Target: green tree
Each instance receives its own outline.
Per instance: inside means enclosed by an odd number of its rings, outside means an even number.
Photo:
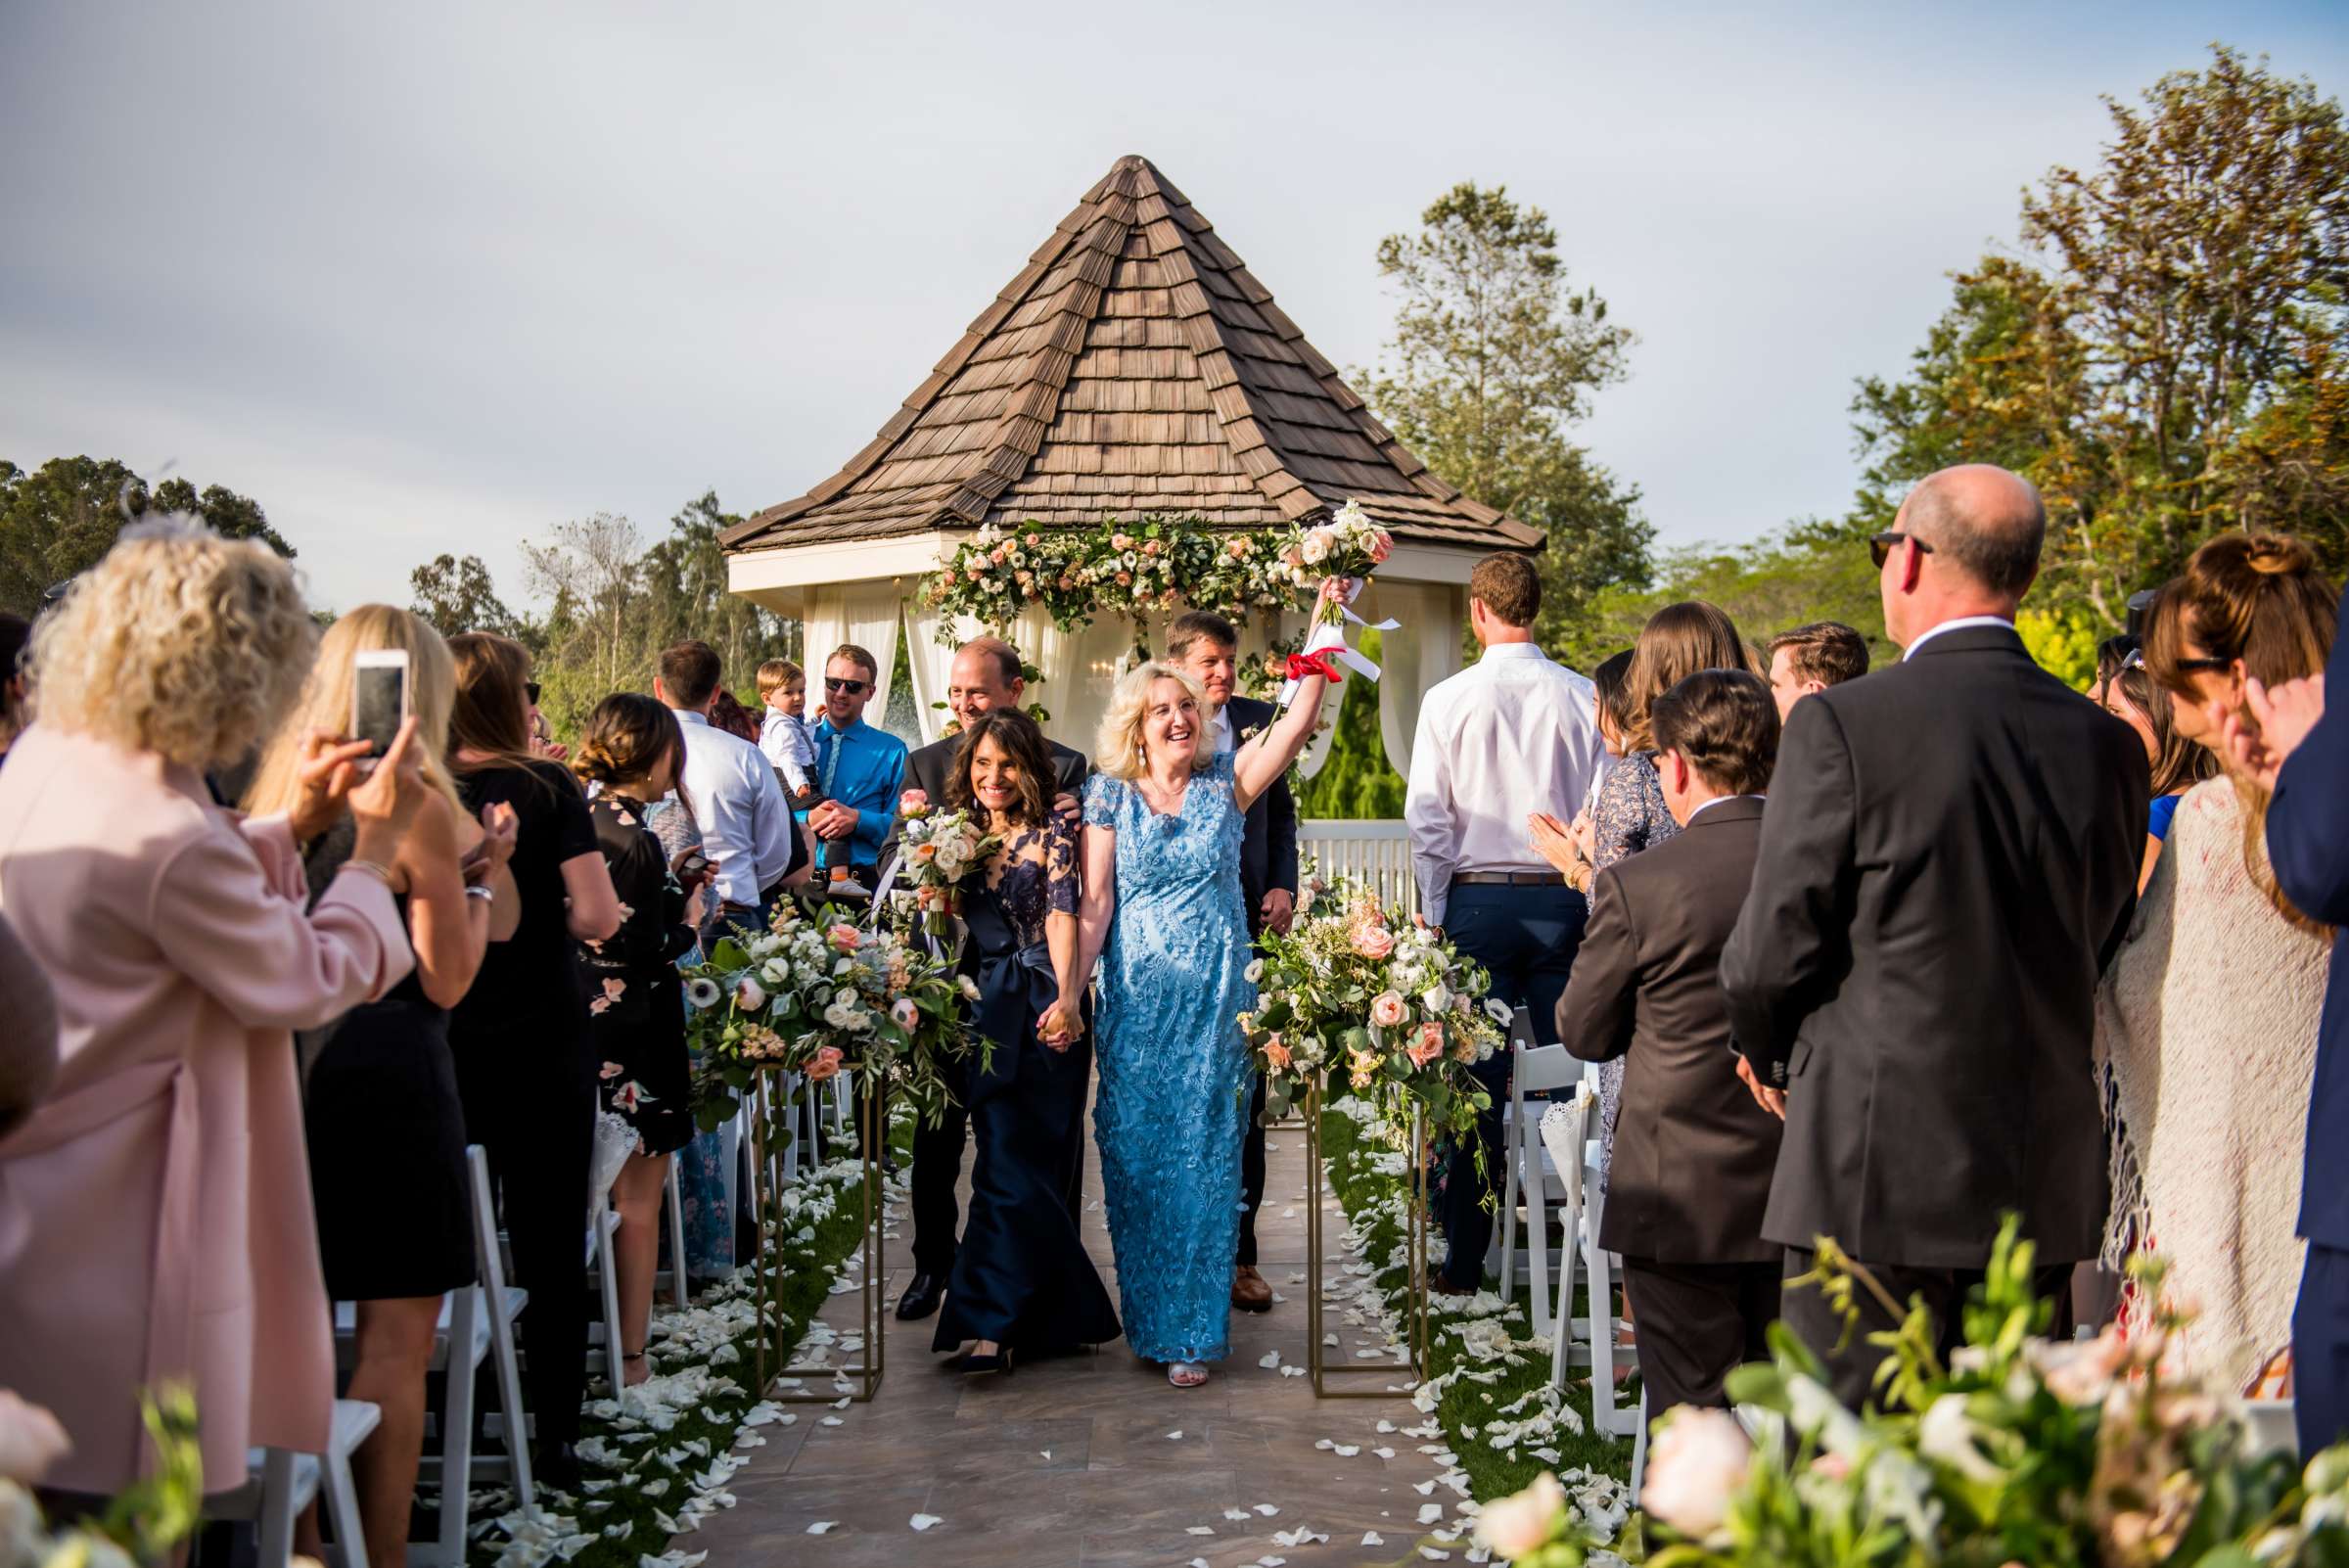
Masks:
[[[256,539],[289,559],[296,551],[268,524],[262,509],[252,500],[216,484],[200,490],[188,480],[173,477],[153,487],[120,461],[78,457],[50,459],[32,473],[0,459],[0,610],[29,617],[37,612],[44,589],[87,570],[107,553],[123,528],[151,512],[193,514],[228,537]]]
[[[800,624],[730,591],[727,560],[718,543],[719,533],[743,520],[725,512],[713,489],[687,503],[670,521],[670,532],[648,549],[643,559],[647,617],[655,649],[691,636],[708,642],[718,653],[728,685],[747,706],[756,707],[755,676],[759,665],[772,658],[802,658]]]
[[[2219,45],[2204,69],[2166,74],[2134,106],[2106,98],[2113,136],[2094,169],[2055,168],[2022,198],[2020,253],[1990,257],[1957,277],[1953,301],[1901,381],[1863,380],[1852,407],[1865,471],[1852,525],[1876,528],[1916,479],[1954,460],[1999,461],[2034,479],[2048,499],[2051,535],[2034,606],[2065,624],[2076,606],[2096,628],[2118,629],[2129,593],[2171,576],[2201,539],[2232,527],[2277,529],[2307,537],[2336,574],[2349,565],[2349,381],[2343,362],[2349,301],[2349,136],[2337,102]]]
[[[411,572],[412,611],[428,621],[446,637],[475,629],[514,636],[526,629],[495,592],[490,573],[480,557],[468,554],[461,559],[445,553]]]
[[[1625,379],[1633,332],[1609,321],[1606,303],[1593,290],[1571,288],[1555,231],[1544,211],[1509,199],[1505,189],[1461,182],[1424,210],[1417,235],[1390,234],[1377,249],[1379,270],[1401,295],[1388,369],[1358,373],[1381,417],[1430,469],[1472,496],[1544,530],[1544,626],[1568,623],[1591,593],[1612,584],[1645,582],[1653,530],[1640,512],[1637,487],[1624,484],[1568,436],[1600,389]]]

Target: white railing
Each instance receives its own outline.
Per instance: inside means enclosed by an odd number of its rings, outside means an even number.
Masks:
[[[1408,917],[1418,906],[1405,825],[1400,819],[1306,819],[1299,822],[1300,856],[1312,858],[1325,877],[1350,876],[1373,889],[1387,907]]]

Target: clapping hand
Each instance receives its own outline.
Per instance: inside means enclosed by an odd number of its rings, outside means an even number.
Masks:
[[[2254,677],[2245,682],[2245,702],[2251,713],[2248,722],[2241,712],[2217,701],[2205,706],[2205,716],[2220,741],[2221,754],[2235,770],[2273,794],[2282,765],[2325,714],[2324,674],[2320,673],[2289,681],[2271,689]]]

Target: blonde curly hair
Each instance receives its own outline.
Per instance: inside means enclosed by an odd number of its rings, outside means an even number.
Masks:
[[[1148,660],[1128,672],[1116,685],[1097,734],[1094,766],[1097,771],[1128,781],[1141,777],[1146,765],[1143,729],[1151,687],[1162,678],[1177,681],[1200,708],[1191,764],[1193,772],[1208,770],[1215,759],[1210,720],[1203,688],[1191,675],[1174,666]]]
[[[28,666],[36,720],[197,769],[212,768],[241,759],[277,724],[298,696],[312,665],[317,632],[289,564],[259,543],[228,540],[189,519],[146,521],[125,530],[101,562],[74,581],[61,605],[36,625]]]

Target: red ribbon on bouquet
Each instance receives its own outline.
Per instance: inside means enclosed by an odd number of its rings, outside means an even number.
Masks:
[[[1342,683],[1344,676],[1343,670],[1332,663],[1328,650],[1308,654],[1294,654],[1287,656],[1285,677],[1290,680],[1298,680],[1312,674],[1318,674],[1333,684]]]

